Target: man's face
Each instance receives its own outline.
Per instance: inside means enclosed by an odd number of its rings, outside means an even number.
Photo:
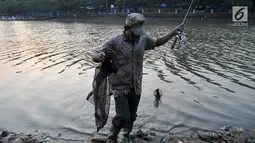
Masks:
[[[128,39],[136,39],[137,37],[133,32],[132,30],[131,32],[131,27],[129,26],[124,26],[125,35],[126,35]]]
[[[130,30],[135,34],[133,35],[139,36],[144,35],[142,34],[146,34],[145,33],[143,26],[141,26],[139,27],[131,28]]]
[[[144,27],[144,21],[140,21],[142,22],[139,22],[135,24],[131,25],[131,30],[136,36],[140,36],[146,33],[145,32],[143,25]]]
[[[135,39],[140,36],[144,34],[145,34],[145,32],[143,28],[142,27],[140,28],[132,28],[128,26],[124,26],[126,27],[124,28],[127,35],[125,36],[129,36],[127,37],[131,39],[135,38]]]
[[[141,35],[145,34],[144,25],[144,23],[146,22],[142,21],[137,23],[130,25],[132,26],[127,26],[126,24],[125,28],[125,31],[128,31],[132,33],[132,35],[136,36],[137,37],[141,36]]]

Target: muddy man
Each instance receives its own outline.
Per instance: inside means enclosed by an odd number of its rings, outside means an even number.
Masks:
[[[128,137],[133,128],[134,121],[136,120],[137,115],[137,111],[140,99],[142,90],[143,66],[143,60],[145,51],[154,49],[159,46],[163,45],[176,35],[178,30],[183,30],[183,24],[181,24],[176,27],[164,36],[157,39],[154,39],[150,37],[145,33],[144,26],[146,23],[146,18],[142,14],[136,13],[130,13],[126,18],[124,28],[124,32],[112,38],[103,45],[95,50],[92,58],[94,62],[104,62],[106,58],[104,51],[104,49],[111,49],[116,52],[118,62],[117,62],[119,69],[117,73],[114,73],[109,76],[109,80],[110,88],[112,89],[115,101],[116,116],[112,119],[112,125],[106,141],[108,143],[117,143],[118,135],[121,129],[125,130],[124,136]]]

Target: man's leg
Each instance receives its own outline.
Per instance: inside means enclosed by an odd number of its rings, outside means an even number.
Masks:
[[[137,110],[139,105],[140,99],[140,95],[136,95],[134,90],[131,90],[129,93],[128,97],[128,101],[130,113],[130,118],[126,124],[125,123],[124,132],[125,132],[124,135],[127,136],[128,136],[131,131],[132,131],[134,122],[135,122],[137,115]]]
[[[109,140],[113,140],[113,142],[117,140],[118,136],[119,133],[121,129],[125,126],[126,122],[130,119],[130,113],[128,101],[128,96],[126,95],[120,95],[116,97],[115,98],[115,105],[116,115],[113,119],[112,121],[112,125],[110,129],[110,134],[109,132],[108,138]]]

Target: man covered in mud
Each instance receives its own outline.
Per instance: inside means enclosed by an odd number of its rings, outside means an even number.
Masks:
[[[109,84],[114,96],[115,101],[115,105],[116,115],[113,119],[109,134],[107,138],[107,143],[117,143],[118,134],[122,128],[124,131],[124,136],[128,137],[133,127],[134,122],[137,116],[137,111],[141,95],[142,90],[143,64],[143,60],[144,54],[146,50],[151,50],[168,42],[171,38],[175,36],[178,30],[183,30],[183,24],[176,27],[169,33],[164,36],[157,39],[153,39],[146,34],[143,28],[146,22],[145,18],[142,14],[136,13],[130,13],[126,18],[126,20],[123,33],[114,37],[108,41],[101,47],[96,49],[94,53],[92,58],[94,62],[104,62],[106,58],[105,49],[111,49],[116,53],[118,70],[117,73],[112,73],[109,77]]]

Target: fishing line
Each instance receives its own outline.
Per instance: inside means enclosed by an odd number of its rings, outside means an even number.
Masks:
[[[194,15],[193,10],[195,10],[197,5],[200,3],[200,0],[195,0],[192,7],[191,7],[190,11],[191,15]],[[189,33],[188,37],[185,33],[185,36],[187,36],[187,39],[191,39],[191,41],[194,37],[194,33],[193,35],[194,29],[187,29],[190,30],[186,32],[190,32]],[[185,25],[188,25],[192,23],[193,19],[193,17],[190,17],[186,19]],[[185,29],[187,27],[184,27],[184,31]]]
[[[197,5],[202,2],[199,0],[196,1],[195,0],[191,10],[195,10]],[[186,21],[187,25],[191,23],[193,19],[194,18],[190,18],[186,20],[187,22]],[[193,14],[193,11],[192,12]],[[195,11],[195,13],[196,13],[196,12]]]

